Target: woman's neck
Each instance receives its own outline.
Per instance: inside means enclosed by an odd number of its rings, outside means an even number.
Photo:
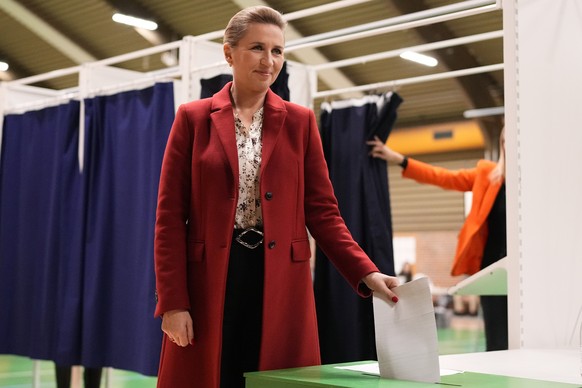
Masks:
[[[234,82],[231,87],[230,91],[233,107],[238,114],[245,116],[252,115],[263,106],[266,94],[267,93],[245,93],[236,88]]]

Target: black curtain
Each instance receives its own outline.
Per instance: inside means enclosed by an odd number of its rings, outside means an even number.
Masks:
[[[354,238],[384,274],[394,275],[391,216],[386,161],[369,157],[369,147],[365,142],[377,135],[381,140],[386,141],[396,119],[396,111],[402,100],[395,92],[380,96],[369,96],[361,100],[340,101],[322,105],[320,126],[325,157],[328,164],[329,172],[342,216]],[[359,298],[321,251],[317,248],[314,283],[322,362],[326,364],[366,360],[376,360],[372,298]]]
[[[200,79],[201,87],[201,94],[200,98],[204,98],[211,97],[223,88],[228,82],[232,81],[233,77],[229,74],[221,74],[208,79]],[[281,70],[277,78],[271,86],[271,90],[288,102],[290,99],[290,91],[288,85],[288,80],[289,76],[286,69],[288,63],[284,62]]]

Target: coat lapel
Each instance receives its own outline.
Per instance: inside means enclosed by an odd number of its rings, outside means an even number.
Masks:
[[[276,143],[277,138],[285,121],[287,113],[283,100],[269,89],[265,100],[264,109],[264,115],[262,139],[262,150],[261,175],[268,163]]]
[[[487,186],[483,188],[484,190],[483,196],[479,204],[479,208],[477,213],[477,219],[480,225],[484,224],[489,216],[489,212],[490,213],[500,188],[501,188],[502,182],[497,182],[491,183],[489,180],[489,173],[491,172],[491,168],[487,168],[480,171],[482,182]],[[477,195],[474,192],[473,195]]]
[[[483,196],[478,214],[478,218],[481,223],[484,223],[488,217],[492,207],[496,199],[498,193],[503,182],[496,182],[494,183],[489,183]],[[489,182],[489,171],[486,171],[485,177],[482,179],[487,179],[486,183]]]
[[[231,83],[228,83],[223,89],[212,97],[212,102],[210,118],[211,118],[211,130],[216,131],[221,142],[229,163],[235,183],[238,184],[239,175],[238,158],[238,153],[236,143],[236,137],[234,129],[234,120],[229,91]],[[278,136],[285,121],[287,113],[283,100],[269,89],[266,96],[264,107],[264,118],[262,132],[262,152],[261,175],[267,165],[276,143]]]
[[[211,124],[211,130],[216,132],[221,142],[232,172],[236,188],[238,185],[239,176],[238,157],[238,153],[236,143],[236,137],[234,127],[234,118],[229,91],[231,83],[228,83],[224,88],[212,97],[211,114],[210,112]]]

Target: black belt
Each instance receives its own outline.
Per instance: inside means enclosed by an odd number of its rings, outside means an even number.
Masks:
[[[263,243],[264,236],[262,231],[254,227],[250,227],[245,229],[235,229],[234,231],[235,237],[235,241],[245,247],[249,249],[254,249]]]

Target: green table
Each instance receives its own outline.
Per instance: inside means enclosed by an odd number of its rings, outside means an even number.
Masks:
[[[304,387],[342,387],[365,388],[423,388],[434,388],[436,384],[396,380],[382,379],[377,376],[367,375],[360,372],[334,368],[338,366],[346,366],[374,362],[372,361],[327,365],[268,371],[246,373],[246,388],[281,388]],[[444,387],[476,387],[499,388],[553,388],[580,387],[580,385],[553,382],[470,372],[465,372],[452,375],[442,376],[440,385]]]

